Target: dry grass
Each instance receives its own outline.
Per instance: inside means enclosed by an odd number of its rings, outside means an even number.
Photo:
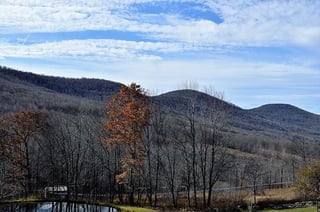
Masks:
[[[299,194],[294,187],[289,187],[291,188],[270,189],[264,190],[262,193],[257,196],[257,200],[258,202],[271,201],[290,201],[295,200],[300,198],[300,196]]]
[[[261,158],[261,156],[259,156],[259,155],[247,152],[244,152],[240,150],[228,148],[227,151],[227,153],[237,157],[248,158]]]
[[[117,208],[119,208],[123,211],[128,212],[157,212],[158,210],[151,209],[147,208],[135,207],[131,206],[127,206],[117,205]]]
[[[231,191],[218,193],[214,193],[213,205],[216,207],[224,207],[232,205],[234,206],[252,204],[253,200],[252,190],[243,190],[241,191]],[[258,193],[257,198],[258,203],[266,204],[271,203],[282,203],[296,201],[300,198],[299,194],[294,187],[289,188],[267,189]],[[172,208],[171,198],[170,195],[164,195],[158,194],[158,201],[157,205],[160,211],[177,211]],[[179,194],[178,208],[182,209],[186,208],[188,204],[186,195],[183,193]],[[115,205],[121,208],[125,211],[153,211],[147,208],[137,208],[131,207],[124,208],[120,205]],[[198,193],[198,206],[202,208],[202,193]],[[142,201],[143,203],[147,204],[146,202]],[[193,205],[193,200],[191,202]]]

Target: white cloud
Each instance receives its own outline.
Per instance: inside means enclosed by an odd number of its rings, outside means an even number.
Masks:
[[[160,55],[167,53],[197,52],[201,50],[206,51],[224,52],[228,51],[228,48],[222,49],[223,48],[212,47],[204,45],[202,46],[191,43],[163,42],[130,41],[110,39],[96,39],[74,40],[65,40],[49,42],[25,44],[25,41],[29,38],[20,39],[19,43],[14,43],[0,40],[0,47],[2,50],[0,53],[0,57],[11,57],[34,58],[46,58],[50,57],[57,58],[72,58],[92,60],[120,60],[124,59],[157,60],[163,59]]]
[[[320,14],[318,10],[320,6],[320,1],[314,1],[310,0],[302,1],[293,0],[289,1],[276,0],[270,1],[234,1],[230,2],[222,0],[218,1],[176,1],[179,2],[197,2],[211,7],[212,11],[218,13],[224,21],[220,25],[208,20],[194,20],[186,19],[178,13],[176,17],[171,14],[161,14],[162,19],[167,19],[166,24],[148,23],[148,11],[137,13],[131,10],[129,6],[134,3],[144,3],[157,4],[157,1],[138,0],[122,1],[106,1],[94,0],[90,1],[62,0],[57,1],[37,0],[24,0],[14,1],[8,0],[0,2],[0,26],[4,33],[29,32],[51,32],[93,30],[111,30],[130,31],[147,33],[147,36],[163,40],[169,40],[177,42],[186,42],[200,45],[223,45],[246,46],[287,45],[320,45]]]
[[[269,1],[244,1],[228,2],[221,0],[219,2],[211,1],[208,3],[212,8],[220,13],[224,20],[223,24],[221,24],[222,29],[220,31],[223,36],[228,35],[229,31],[229,36],[225,39],[231,43],[249,45],[284,45],[288,44],[299,45],[320,45],[319,39],[316,38],[320,36],[320,14],[318,11],[320,7],[320,1],[314,1],[310,0],[302,1],[298,1],[294,0],[290,1],[279,1],[275,0]],[[302,36],[304,40],[300,40]]]
[[[120,81],[128,84],[133,81],[140,83],[145,87],[151,89],[165,90],[166,91],[175,89],[179,83],[192,80],[196,81],[202,86],[213,86],[220,90],[228,91],[226,95],[234,93],[239,89],[243,88],[248,89],[264,87],[267,88],[276,88],[285,90],[290,89],[309,88],[313,92],[319,89],[320,76],[316,69],[308,68],[303,67],[297,64],[293,64],[289,65],[283,64],[266,63],[237,61],[228,59],[213,59],[211,60],[192,60],[188,61],[182,60],[167,60],[143,62],[133,61],[122,63],[114,63],[108,64],[108,68],[106,72],[101,72],[97,75],[102,78]]]
[[[313,67],[313,62],[309,66],[310,61],[297,60],[290,63],[286,61],[272,62],[266,62],[252,60],[244,61],[240,58],[225,55],[217,56],[206,59],[195,58],[191,59],[179,58],[174,59],[162,58],[159,53],[177,53],[195,51],[199,48],[191,44],[179,43],[151,42],[144,42],[126,41],[107,39],[90,39],[86,40],[68,40],[25,45],[0,42],[1,51],[0,58],[30,58],[60,60],[69,60],[69,63],[74,63],[77,67],[77,61],[88,62],[87,69],[90,70],[91,65],[102,67],[106,64],[115,71],[111,73],[126,72],[126,76],[138,76],[133,80],[144,79],[150,82],[150,86],[159,84],[158,88],[162,87],[163,81],[170,84],[174,84],[192,79],[198,80],[201,84],[208,85],[213,84],[220,88],[225,89],[231,86],[247,86],[249,82],[251,86],[259,86],[277,85],[281,87],[296,85],[311,86],[315,86],[320,80],[319,69]],[[118,82],[125,75],[119,75]]]
[[[162,52],[178,52],[186,50],[187,51],[193,50],[193,46],[189,45],[181,45],[174,43],[152,42],[143,42],[127,41],[107,39],[88,39],[86,40],[67,40],[55,42],[49,42],[26,45],[8,43],[4,42],[0,42],[1,49],[0,56],[7,57],[28,57],[32,58],[59,57],[65,58],[66,57],[74,57],[98,59],[100,58],[105,59],[134,59],[138,58],[143,59],[162,59],[154,54],[146,54],[145,51],[152,51],[157,53]]]
[[[0,3],[0,13],[1,27],[8,29],[8,32],[14,33],[17,32],[54,32],[88,30],[111,29],[118,29],[127,27],[130,22],[111,14],[111,9],[120,9],[111,1],[107,3],[102,1],[54,1],[50,2],[46,1],[32,1],[26,1],[8,2]]]

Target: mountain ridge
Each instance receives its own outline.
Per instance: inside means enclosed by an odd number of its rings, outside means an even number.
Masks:
[[[79,88],[94,91],[101,91],[94,95],[99,95],[103,97],[109,97],[119,90],[122,83],[112,81],[103,79],[93,78],[70,78],[55,76],[51,76],[16,70],[4,66],[0,66],[0,76],[9,80],[15,78],[20,81],[32,84],[36,86],[43,87],[56,92],[74,95],[73,90],[63,90],[63,88],[59,88],[60,84],[52,84],[61,81],[66,81],[69,85],[74,84],[81,85]],[[316,115],[320,117],[320,115],[298,107],[294,105],[283,103],[270,103],[259,106],[254,108],[244,109],[239,106],[229,102],[225,101],[226,103],[243,110],[252,111],[257,111],[263,108],[270,107],[277,107],[280,105],[296,108],[311,114]],[[189,89],[180,89],[166,92],[152,97],[172,96],[177,92],[184,94],[187,92],[195,92],[204,95],[209,95],[200,91]],[[85,97],[89,96],[83,95],[76,94],[76,96]],[[96,98],[96,100],[105,100],[105,98]],[[106,92],[108,94],[102,94],[102,92]],[[92,86],[85,86],[83,84],[90,85]],[[9,75],[12,78],[8,78]],[[46,84],[47,86],[42,85]]]
[[[2,114],[11,110],[9,105],[16,105],[17,109],[21,108],[31,107],[35,109],[57,110],[66,113],[77,113],[80,105],[94,105],[94,114],[101,116],[104,112],[104,106],[106,101],[119,90],[122,84],[110,81],[98,79],[73,79],[58,77],[53,77],[23,72],[1,67],[0,70],[0,88],[1,94],[0,98],[1,102]],[[187,109],[187,101],[191,98],[195,99],[197,110],[201,110],[206,107],[209,108],[216,104],[222,104],[232,116],[230,123],[230,131],[243,134],[257,134],[273,138],[289,140],[298,134],[301,138],[313,141],[320,141],[320,116],[288,104],[269,104],[250,109],[243,109],[238,106],[202,92],[187,89],[172,91],[151,97],[154,100],[159,102],[162,107],[166,107],[168,111],[172,111],[178,113],[184,113]]]
[[[254,111],[258,111],[262,112],[262,111],[266,112],[274,110],[275,108],[284,110],[289,111],[295,111],[300,113],[305,112],[303,113],[308,113],[310,115],[315,115],[319,117],[320,117],[320,115],[309,111],[298,107],[294,105],[283,103],[269,103],[271,104],[266,104],[253,108],[247,110]]]
[[[121,83],[106,80],[89,78],[70,78],[40,75],[29,72],[25,72],[12,69],[4,67],[1,67],[0,76],[10,81],[18,81],[31,84],[36,86],[41,87],[60,93],[89,98],[90,99],[101,100],[105,100],[107,99],[120,89]]]

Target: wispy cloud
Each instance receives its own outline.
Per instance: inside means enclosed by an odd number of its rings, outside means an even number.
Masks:
[[[54,42],[34,43],[32,44],[24,45],[27,38],[17,43],[0,42],[2,49],[0,56],[7,57],[28,57],[32,58],[53,57],[61,58],[72,57],[80,57],[88,59],[108,59],[110,60],[147,58],[152,59],[161,59],[161,57],[156,55],[160,53],[169,53],[189,51],[199,51],[200,48],[189,44],[157,42],[131,41],[107,39],[96,39],[74,40],[65,40]],[[210,48],[202,48],[202,50],[207,50]]]
[[[320,14],[317,10],[320,6],[320,1],[244,1],[231,2],[221,1],[177,1],[110,1],[106,2],[98,0],[88,1],[76,1],[68,0],[51,2],[43,1],[23,1],[5,1],[0,4],[0,12],[1,28],[4,33],[29,32],[56,32],[90,30],[114,30],[139,32],[155,39],[168,40],[178,42],[186,42],[201,45],[227,45],[244,46],[283,45],[291,44],[298,45],[319,45],[320,29]],[[183,12],[183,6],[192,7],[198,11],[201,6],[222,19],[222,23],[217,23],[208,16],[201,16],[201,11],[198,18],[190,17]],[[153,14],[149,7],[144,10],[134,9],[147,4],[152,5],[153,8],[160,9],[164,7],[170,12],[163,11],[155,22],[150,18]],[[175,11],[168,10],[176,4],[178,4]],[[160,17],[163,23],[159,24]]]

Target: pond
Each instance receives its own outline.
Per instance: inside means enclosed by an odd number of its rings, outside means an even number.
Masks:
[[[106,206],[102,206],[87,204],[76,203],[58,202],[39,202],[37,203],[16,203],[0,205],[0,211],[3,212],[40,212],[72,212],[74,211],[79,212],[118,212],[118,210],[114,208]]]

